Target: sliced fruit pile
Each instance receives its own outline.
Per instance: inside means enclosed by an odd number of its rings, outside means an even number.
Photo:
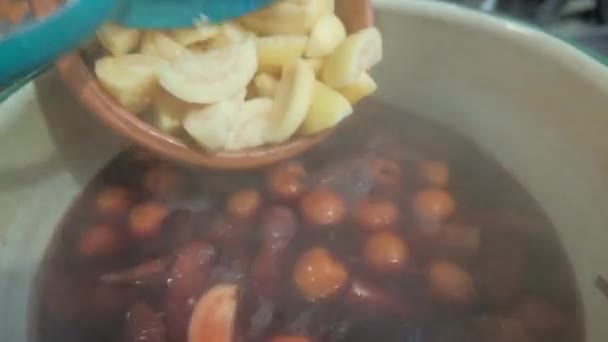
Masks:
[[[169,31],[140,31],[107,24],[98,31],[98,40],[108,54],[95,62],[95,72],[102,86],[127,110],[145,117],[149,114],[154,125],[163,132],[176,135],[185,133],[206,150],[237,150],[284,142],[296,134],[313,135],[332,127],[353,112],[352,105],[376,90],[376,84],[367,71],[382,59],[382,40],[379,31],[373,26],[347,36],[343,22],[334,13],[334,0],[282,0],[269,7],[234,21],[217,25],[199,24],[192,28]]]

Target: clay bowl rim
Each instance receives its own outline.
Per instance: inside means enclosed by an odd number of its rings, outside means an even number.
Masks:
[[[97,80],[93,73],[86,65],[78,52],[72,52],[60,58],[55,64],[57,70],[62,81],[84,106],[88,110],[93,113],[107,126],[135,144],[168,159],[206,168],[225,170],[243,170],[266,166],[282,160],[294,157],[317,145],[331,134],[335,128],[329,129],[316,135],[305,137],[293,137],[283,143],[236,151],[204,152],[190,147],[180,139],[161,132],[135,114],[130,112],[117,103],[110,94],[105,91]],[[336,13],[353,13],[348,17],[339,15],[345,23],[348,31],[352,32],[362,28],[372,26],[374,22],[371,0],[336,0]],[[53,12],[59,5],[58,0],[32,0],[32,11],[36,17],[44,17]]]

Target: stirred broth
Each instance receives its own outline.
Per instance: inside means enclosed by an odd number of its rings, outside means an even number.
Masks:
[[[66,215],[49,250],[39,278],[34,335],[39,342],[114,341],[128,342],[269,341],[275,342],[360,341],[481,342],[583,342],[577,295],[569,264],[546,217],[518,182],[471,143],[448,129],[373,101],[366,101],[357,114],[320,147],[298,158],[266,169],[247,172],[207,172],[169,163],[137,150],[128,150],[117,157],[92,181]]]

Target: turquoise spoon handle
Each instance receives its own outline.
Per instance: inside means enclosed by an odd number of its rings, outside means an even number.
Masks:
[[[84,40],[90,37],[98,26],[108,17],[115,6],[117,0],[68,0],[63,7],[48,17],[24,24],[14,33],[0,39],[0,85],[8,85],[20,77],[51,63],[62,54],[68,52],[79,45]]]
[[[192,26],[195,20],[202,18],[211,23],[217,23],[232,19],[261,8],[268,5],[275,0],[127,0],[122,1],[112,20],[122,25],[136,28],[151,29],[167,29],[187,27]]]
[[[11,84],[19,78],[51,63],[62,54],[67,53],[92,35],[97,27],[108,18],[122,25],[141,28],[160,29],[190,27],[195,19],[204,17],[211,22],[221,22],[255,10],[270,4],[274,0],[110,0],[67,0],[61,9],[49,16],[20,26],[16,32],[0,38],[0,86]]]

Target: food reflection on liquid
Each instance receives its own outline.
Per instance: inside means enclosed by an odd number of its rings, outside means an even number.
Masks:
[[[258,171],[222,174],[190,169],[160,161],[141,151],[126,151],[102,171],[68,213],[47,256],[40,285],[37,336],[40,342],[69,341],[174,342],[257,341],[290,342],[346,341],[497,342],[563,342],[582,341],[577,315],[578,303],[569,267],[549,224],[523,189],[493,161],[482,155],[474,146],[446,129],[379,105],[349,122],[318,149],[293,160]]]

